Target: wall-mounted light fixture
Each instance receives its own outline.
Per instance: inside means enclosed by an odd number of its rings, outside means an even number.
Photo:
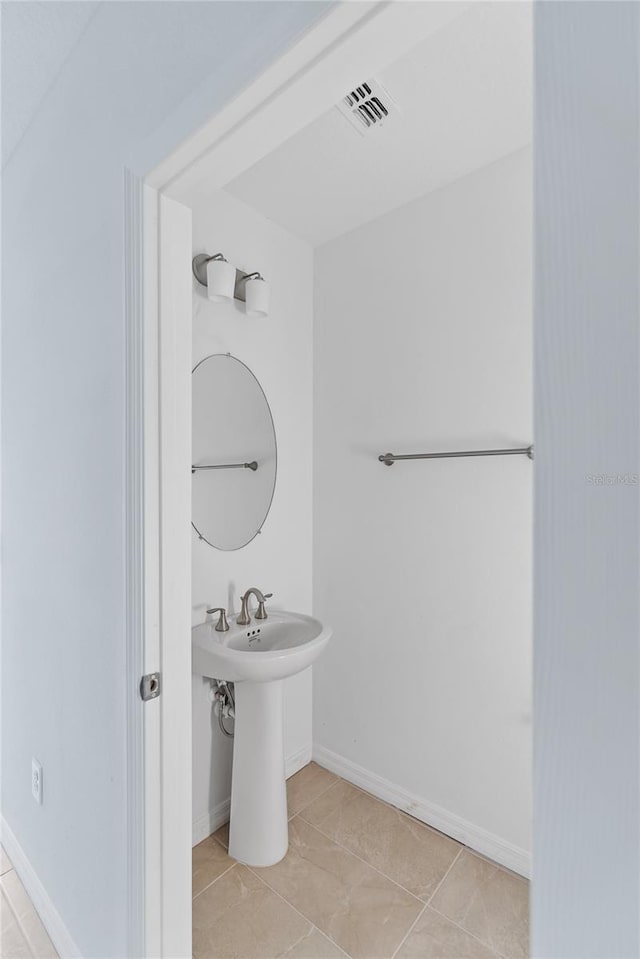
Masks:
[[[208,298],[216,302],[222,302],[233,298],[246,303],[246,314],[252,317],[265,317],[269,313],[270,284],[257,272],[248,273],[238,269],[228,262],[220,252],[212,256],[205,254],[197,254],[192,261],[192,271],[198,283],[207,288]]]
[[[248,316],[257,317],[267,317],[269,308],[270,286],[258,272],[247,275],[244,280],[245,292],[246,312]]]
[[[236,273],[235,267],[226,260],[222,254],[219,253],[206,259],[206,282],[208,298],[216,303],[233,299]]]

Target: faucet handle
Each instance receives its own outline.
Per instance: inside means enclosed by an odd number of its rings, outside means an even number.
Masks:
[[[258,602],[258,609],[255,615],[255,620],[263,620],[267,618],[267,614],[265,606],[265,601],[273,596],[273,593],[263,594],[263,600]]]
[[[229,630],[229,625],[227,619],[226,609],[222,608],[214,608],[210,609],[207,609],[207,614],[212,614],[219,613],[219,618],[215,628],[216,631],[223,632]]]

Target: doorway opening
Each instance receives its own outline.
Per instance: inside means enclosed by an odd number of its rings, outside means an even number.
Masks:
[[[145,850],[147,954],[191,955],[192,845],[194,849],[194,956],[222,955],[249,933],[238,913],[223,921],[224,903],[241,897],[283,912],[273,951],[308,947],[313,955],[406,955],[428,935],[467,938],[498,954],[526,955],[527,913],[525,877],[529,869],[532,471],[528,456],[457,457],[387,464],[384,455],[526,450],[532,445],[531,144],[531,11],[528,4],[422,4],[341,9],[329,15],[258,82],[151,174],[144,188],[145,292],[145,671],[162,670],[162,696],[145,712]],[[334,632],[316,663],[284,680],[284,761],[289,783],[289,854],[279,865],[230,859],[226,850],[234,740],[222,734],[217,709],[231,732],[240,702],[220,699],[205,671],[192,675],[191,628],[204,623],[213,639],[221,608],[235,627],[248,588],[273,594],[265,610],[311,615]],[[259,450],[263,433],[229,451],[223,465],[259,464],[200,477],[206,456],[194,462],[191,427],[202,412],[191,374],[205,359],[229,354],[248,368],[266,399],[277,439],[277,474],[272,499],[235,548],[231,503],[244,524],[268,453]],[[205,287],[193,275],[192,259],[206,255],[270,284],[270,300],[255,316],[235,293],[215,300],[213,272]],[[476,881],[498,891],[513,919],[506,934],[503,914],[487,924],[460,918]],[[319,876],[336,862],[333,884],[354,897],[350,914],[340,920]],[[224,510],[196,521],[192,513],[195,484],[210,495]],[[380,907],[371,912],[355,893],[372,882]],[[251,599],[249,632],[263,628]],[[234,411],[246,405],[233,386],[228,391]]]

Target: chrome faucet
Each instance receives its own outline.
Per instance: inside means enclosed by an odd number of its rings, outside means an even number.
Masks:
[[[264,594],[257,588],[253,587],[245,592],[241,599],[241,611],[236,621],[238,625],[248,625],[251,621],[248,605],[250,596],[253,594],[258,602],[258,609],[255,614],[255,620],[263,620],[267,618],[267,614],[265,606],[265,601],[273,595],[272,593]]]
[[[225,608],[211,608],[206,611],[208,615],[219,613],[219,618],[214,630],[221,632],[229,630],[229,626]]]

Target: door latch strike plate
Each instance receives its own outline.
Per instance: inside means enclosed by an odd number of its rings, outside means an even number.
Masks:
[[[140,694],[143,701],[148,701],[156,698],[160,695],[161,689],[161,674],[158,672],[154,672],[143,676],[140,683]]]

